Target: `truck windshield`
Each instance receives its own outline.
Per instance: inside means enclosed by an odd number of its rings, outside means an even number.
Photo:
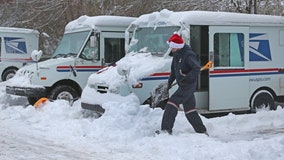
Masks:
[[[80,32],[64,34],[60,43],[56,49],[52,57],[54,58],[63,57],[68,57],[73,56],[73,57],[77,56],[77,55],[82,47],[88,36],[90,32],[91,31],[83,31],[85,32]]]
[[[148,52],[162,54],[166,53],[169,47],[167,43],[168,38],[176,31],[178,31],[180,27],[176,26],[167,26],[165,27],[158,27],[154,29],[155,28],[138,28],[134,34],[134,36],[131,41],[130,52]]]

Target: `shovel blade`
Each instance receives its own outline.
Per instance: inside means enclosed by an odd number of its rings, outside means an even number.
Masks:
[[[165,82],[160,84],[151,92],[151,106],[152,108],[159,107],[164,108],[164,107],[166,103],[169,98],[168,84],[169,83]]]

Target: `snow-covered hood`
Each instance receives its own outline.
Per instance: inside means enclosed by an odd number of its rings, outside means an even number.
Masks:
[[[49,59],[38,63],[38,68],[40,69],[44,69],[53,68],[59,66],[74,65],[74,58],[68,57],[70,58],[61,58]],[[37,68],[36,67],[37,64],[32,64],[21,68],[19,71],[20,72],[24,70],[35,71],[36,71]]]
[[[67,58],[60,58],[50,59],[40,62],[37,64],[33,64],[25,66],[21,68],[17,71],[15,76],[7,81],[7,85],[14,86],[35,87],[41,87],[43,86],[32,85],[30,81],[30,80],[32,76],[36,76],[38,73],[46,71],[54,70],[59,66],[65,66],[74,65],[74,58],[69,57]]]
[[[88,84],[90,85],[95,84],[104,84],[108,85],[109,89],[115,88],[117,87],[126,80],[126,77],[118,73],[118,71],[120,71],[124,70],[130,72],[125,76],[127,76],[127,80],[130,84],[134,84],[138,82],[142,79],[147,77],[154,73],[157,73],[169,71],[170,69],[169,67],[171,62],[171,58],[170,57],[166,58],[160,57],[155,56],[150,53],[135,53],[131,52],[133,53],[128,53],[125,57],[118,61],[115,66],[110,66],[101,70],[100,71],[96,73],[91,75],[88,80]]]

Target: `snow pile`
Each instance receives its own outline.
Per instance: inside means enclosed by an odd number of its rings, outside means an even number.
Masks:
[[[235,13],[231,12],[221,12],[201,11],[188,11],[184,13],[182,19],[181,17],[181,21],[185,23],[187,25],[206,25],[210,24],[217,25],[241,25],[239,26],[248,25],[257,25],[262,26],[260,25],[267,26],[283,26],[284,22],[284,18],[281,16],[264,15],[254,14]],[[199,20],[202,19],[202,21]]]
[[[170,69],[166,66],[169,66],[171,62],[171,58],[166,58],[154,56],[149,53],[133,53],[133,52],[128,54],[117,62],[116,65],[118,66],[111,66],[103,69],[97,73],[93,74],[89,77],[88,82],[89,85],[95,83],[103,83],[108,85],[109,89],[113,89],[117,87],[122,84],[125,80],[124,76],[117,73],[122,71],[120,70],[126,70],[124,71],[129,72],[128,79],[130,83],[130,84],[134,84],[138,82],[141,78],[144,78],[148,76],[153,73],[169,70]]]
[[[30,34],[34,34],[39,35],[39,32],[37,30],[33,29],[23,28],[7,27],[0,27],[0,32],[3,32],[10,33],[8,32],[13,33],[17,33]]]
[[[119,26],[123,26],[127,27],[130,23],[136,19],[137,18],[132,17],[120,16],[111,16],[107,15],[97,16],[92,16],[82,15],[84,16],[80,16],[79,18],[72,21],[67,24],[65,28],[65,32],[67,32],[80,28],[84,28],[95,29],[97,25],[98,26],[111,26],[115,25],[119,27]]]
[[[59,100],[52,102],[47,102],[45,106],[40,109],[36,109],[32,106],[28,106],[17,104],[7,106],[1,101],[0,119],[1,123],[0,135],[5,135],[5,140],[3,136],[0,142],[9,142],[9,138],[14,143],[2,143],[0,150],[0,158],[12,159],[19,159],[19,157],[33,157],[38,159],[42,159],[44,155],[52,154],[64,160],[70,159],[69,155],[86,159],[116,159],[120,160],[131,159],[163,159],[176,160],[201,159],[236,160],[240,159],[263,160],[270,159],[279,160],[284,158],[284,122],[283,118],[284,110],[280,107],[275,111],[260,111],[256,114],[250,114],[236,115],[230,114],[226,116],[207,119],[202,117],[211,137],[195,133],[193,129],[188,123],[183,113],[179,112],[175,123],[173,135],[161,134],[163,135],[154,135],[154,131],[160,128],[160,124],[163,112],[161,109],[152,109],[145,105],[139,105],[138,101],[134,95],[131,95],[122,100],[116,100],[114,96],[102,106],[108,110],[101,117],[97,119],[91,116],[86,117],[86,113],[80,107],[80,100],[76,101],[71,107],[65,100]],[[4,92],[4,83],[2,83],[0,95],[2,100],[7,96]],[[22,139],[27,139],[34,149],[24,152],[29,144]],[[5,148],[12,148],[16,143],[17,145],[12,155]],[[18,101],[17,97],[8,100]],[[54,153],[50,148],[54,147]],[[45,146],[46,142],[49,146]],[[65,150],[60,146],[64,146]]]
[[[160,26],[180,26],[180,19],[185,12],[186,14],[186,11],[180,12],[175,12],[165,9],[164,9],[159,12],[155,12],[148,14],[141,15],[138,19],[131,23],[134,25],[138,25],[142,27],[154,27],[159,25]]]

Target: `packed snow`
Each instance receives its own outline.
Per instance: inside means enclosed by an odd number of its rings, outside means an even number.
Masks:
[[[127,74],[127,80],[128,80],[130,84],[134,84],[138,83],[141,79],[146,77],[154,73],[160,72],[164,72],[168,70],[171,63],[171,58],[166,58],[154,56],[149,52],[142,53],[132,52],[131,52],[117,62],[116,61],[116,66],[110,66],[105,68],[101,70],[95,74],[90,75],[88,79],[88,84],[99,83],[105,83],[109,85],[110,89],[110,90],[120,86],[125,80],[125,75],[121,72],[130,72],[128,73]]]
[[[75,29],[82,28],[96,28],[96,26],[104,26],[115,25],[118,27],[124,26],[128,26],[131,22],[135,20],[137,18],[132,17],[120,16],[103,16],[105,15],[97,16],[90,16],[84,15],[68,23],[65,28],[65,32],[67,32],[71,31]]]
[[[145,105],[140,105],[135,95],[126,96],[124,101],[117,101],[113,100],[104,104],[108,108],[102,117],[96,119],[94,115],[83,111],[80,106],[80,100],[74,102],[72,106],[64,100],[50,101],[36,109],[32,106],[27,104],[27,100],[22,97],[7,95],[5,92],[5,82],[1,82],[0,85],[0,129],[0,159],[7,160],[59,160],[86,160],[101,159],[105,160],[110,159],[123,160],[132,159],[139,160],[150,159],[157,160],[161,159],[174,160],[214,159],[235,160],[243,159],[258,160],[265,160],[270,159],[277,160],[284,159],[284,120],[283,118],[284,110],[279,106],[276,111],[261,110],[255,114],[246,114],[238,115],[230,114],[226,116],[207,119],[201,116],[209,132],[210,136],[195,133],[193,129],[186,120],[184,115],[181,111],[176,118],[173,135],[163,134],[155,135],[154,131],[160,128],[160,124],[163,112],[161,109],[152,109]]]

